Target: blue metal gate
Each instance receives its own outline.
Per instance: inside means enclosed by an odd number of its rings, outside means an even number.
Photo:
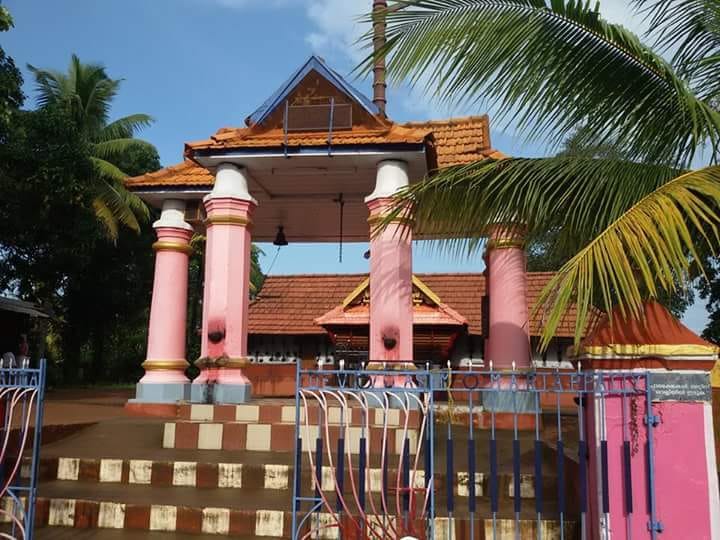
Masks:
[[[609,538],[610,486],[622,485],[625,521],[632,519],[635,501],[647,496],[647,538],[655,539],[660,528],[655,509],[652,422],[648,372],[490,371],[418,368],[408,371],[349,370],[340,362],[339,368],[297,369],[296,436],[292,514],[292,538],[485,538],[579,538]],[[622,411],[621,478],[614,478],[609,466],[604,406],[612,398]],[[632,477],[640,450],[645,457],[642,469],[647,476],[646,494],[633,493]]]
[[[44,394],[46,375],[46,361],[42,359],[37,368],[31,368],[26,359],[20,367],[16,367],[14,359],[7,359],[0,364],[0,413],[3,419],[2,430],[0,434],[0,520],[3,524],[3,537],[32,540],[36,498],[40,447],[43,417]]]

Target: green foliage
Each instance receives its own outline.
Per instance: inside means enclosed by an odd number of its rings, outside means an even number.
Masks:
[[[0,206],[0,255],[0,287],[49,307],[55,315],[51,328],[49,353],[54,360],[60,361],[65,382],[133,380],[140,370],[139,361],[145,353],[148,309],[152,284],[153,261],[151,245],[155,237],[151,229],[145,227],[140,235],[120,230],[116,244],[109,244],[98,224],[92,206],[95,195],[85,181],[93,172],[92,147],[67,110],[62,105],[49,105],[34,111],[19,111],[13,114],[12,130],[7,145],[0,145],[0,198],[7,203]],[[159,157],[154,149],[140,147],[122,157],[118,164],[138,174],[159,169]]]
[[[14,26],[14,22],[11,15],[5,6],[0,5],[0,32],[7,31]]]
[[[77,384],[86,381],[136,381],[140,371],[139,360],[144,355],[153,270],[152,244],[155,238],[152,229],[140,226],[149,216],[149,210],[141,200],[124,188],[123,179],[129,174],[136,175],[157,170],[160,166],[156,148],[132,136],[151,121],[147,115],[133,115],[109,122],[111,104],[120,82],[109,79],[101,66],[83,64],[74,56],[67,74],[31,68],[39,87],[41,107],[33,111],[19,111],[23,96],[19,91],[21,80],[3,67],[15,67],[10,59],[0,58],[0,98],[7,96],[0,111],[9,118],[0,134],[0,199],[6,203],[0,206],[0,288],[48,307],[55,316],[51,323],[47,352],[59,365],[65,383]],[[98,227],[98,217],[107,229]],[[108,231],[114,243],[108,242]]]
[[[387,44],[381,54],[388,55],[389,80],[396,82],[403,80],[421,86],[441,102],[492,105],[499,111],[498,117],[520,126],[528,137],[542,138],[550,144],[560,144],[581,124],[585,125],[596,142],[617,141],[633,159],[689,166],[699,147],[709,141],[714,151],[719,141],[720,115],[709,103],[694,93],[668,62],[625,28],[604,21],[595,7],[579,1],[505,0],[398,0],[389,2]],[[362,67],[370,69],[374,58],[371,54]]]
[[[0,250],[3,260],[0,270],[0,288],[12,288],[31,300],[51,300],[61,295],[68,269],[75,266],[75,246],[63,240],[71,229],[76,237],[88,232],[85,220],[91,202],[81,179],[92,171],[87,144],[83,136],[61,107],[50,107],[36,111],[16,111],[12,117],[12,130],[6,144],[0,145],[0,197],[4,202],[0,207]]]
[[[390,79],[420,85],[442,102],[490,104],[531,138],[542,138],[552,146],[568,140],[564,151],[555,158],[491,160],[435,172],[431,178],[399,195],[394,216],[410,206],[424,231],[454,236],[442,244],[449,249],[471,253],[480,248],[491,224],[517,221],[527,226],[532,254],[558,262],[571,255],[545,290],[536,309],[545,310],[544,343],[552,336],[562,313],[574,302],[578,304],[578,341],[595,301],[608,311],[616,305],[636,315],[645,296],[663,298],[672,305],[682,306],[687,284],[700,272],[707,253],[715,253],[719,246],[720,170],[712,165],[696,171],[689,170],[702,149],[715,164],[720,140],[720,115],[717,109],[719,3],[696,0],[636,0],[637,7],[647,9],[660,51],[678,48],[671,63],[623,27],[607,23],[589,2],[553,0],[396,0],[385,11],[368,16],[387,18],[387,46],[377,54],[387,56]],[[369,70],[375,55],[370,55],[362,67]]]
[[[700,297],[704,299],[707,303],[707,308],[709,312],[709,322],[703,332],[702,337],[716,344],[720,345],[720,261],[716,258],[711,257],[706,261],[705,270],[708,279],[700,282],[699,287]]]
[[[5,51],[0,46],[0,144],[6,142],[8,126],[12,112],[18,109],[22,106],[24,100],[24,96],[21,89],[23,81],[20,71],[16,67],[12,58],[6,55]],[[0,4],[0,32],[9,30],[13,25],[13,21],[11,15],[5,7]]]
[[[89,141],[94,171],[87,179],[94,193],[93,206],[96,216],[105,227],[108,237],[117,241],[120,226],[124,226],[136,232],[140,232],[140,224],[148,219],[149,213],[145,204],[139,197],[125,189],[123,181],[129,175],[118,166],[118,161],[134,147],[152,151],[152,144],[133,138],[135,133],[152,122],[152,117],[142,114],[135,114],[109,122],[112,101],[117,94],[121,81],[109,78],[103,66],[98,64],[83,64],[77,56],[73,54],[67,73],[28,66],[35,78],[39,105],[43,107],[54,105],[62,105],[68,110],[74,122]]]

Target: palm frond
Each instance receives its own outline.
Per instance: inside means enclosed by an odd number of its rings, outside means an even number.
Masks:
[[[47,70],[38,68],[28,63],[27,68],[33,75],[36,82],[35,89],[38,95],[37,100],[39,106],[43,107],[62,99],[61,97],[65,94],[69,84],[67,77],[64,73],[54,70]]]
[[[107,123],[112,101],[116,95],[121,81],[108,78],[104,66],[97,64],[83,64],[77,55],[72,55],[67,73],[43,69],[28,65],[28,69],[33,73],[36,81],[36,88],[39,96],[38,102],[41,106],[61,102],[69,105],[73,114],[78,122],[92,139]]]
[[[714,166],[686,173],[666,183],[645,197],[622,215],[564,265],[545,287],[534,309],[534,315],[541,309],[545,323],[541,340],[543,348],[547,346],[562,318],[573,303],[577,309],[575,342],[578,343],[591,315],[592,299],[600,296],[603,300],[603,307],[609,314],[614,306],[619,306],[623,315],[640,316],[644,296],[656,297],[664,292],[672,292],[688,275],[691,266],[696,265],[702,270],[702,262],[698,255],[698,238],[711,253],[716,252],[720,238],[718,231],[720,219],[717,209],[720,204],[720,167]]]
[[[117,220],[135,230],[139,230],[138,219],[144,222],[149,219],[150,213],[146,204],[135,194],[127,190],[124,186],[124,181],[127,176],[117,167],[111,163],[97,157],[91,157],[97,176],[101,180],[98,183],[100,191],[103,195],[103,199],[109,209],[114,211],[118,210]],[[127,217],[129,213],[133,215],[132,219]]]
[[[90,159],[94,167],[98,177],[115,181],[123,182],[127,175],[115,165],[98,156],[91,156]]]
[[[150,126],[154,120],[151,116],[144,114],[134,114],[117,119],[105,126],[98,135],[97,142],[102,142],[115,139],[131,138],[144,128]]]
[[[109,139],[105,141],[97,143],[93,145],[92,152],[95,156],[104,160],[112,160],[120,157],[133,148],[144,147],[154,150],[154,145],[140,139],[128,138],[123,139]]]
[[[681,74],[686,75],[691,78],[698,93],[707,99],[718,98],[720,91],[720,70],[716,59],[720,52],[720,5],[716,2],[705,0],[633,0],[636,7],[647,15],[650,22],[649,35],[656,35],[656,45],[666,52],[674,51],[673,62]]]
[[[387,20],[387,45],[376,54],[387,56],[390,81],[419,85],[443,102],[474,104],[479,102],[497,109],[501,118],[523,127],[528,137],[541,138],[558,145],[581,124],[586,125],[598,143],[614,140],[635,159],[687,165],[702,144],[709,140],[715,147],[720,141],[720,115],[707,103],[696,97],[672,66],[623,27],[607,23],[587,2],[549,0],[394,0],[384,15]],[[372,53],[361,66],[369,71],[375,58]],[[365,39],[368,48],[372,40],[369,34]]]
[[[136,213],[137,209],[137,203],[131,199],[136,196],[126,191],[117,189],[117,187],[107,183],[99,183],[97,187],[97,194],[94,200],[94,206],[99,219],[103,222],[111,233],[111,238],[117,238],[117,233],[118,225],[122,225],[136,232],[140,232],[140,224]],[[113,229],[106,224],[112,221],[115,223],[114,236],[112,234]],[[102,208],[102,214],[98,215],[98,207]]]
[[[516,221],[526,224],[530,236],[543,234],[552,229],[559,230],[557,249],[571,254],[584,245],[645,196],[676,176],[680,172],[666,166],[642,164],[618,159],[559,156],[550,158],[489,160],[441,170],[428,180],[411,186],[397,195],[393,209],[386,218],[386,224],[409,208],[416,223],[415,232],[429,238],[438,238],[437,247],[458,254],[469,254],[481,248],[489,227],[500,222]]]
[[[93,199],[92,203],[95,215],[104,227],[107,237],[114,242],[117,240],[119,233],[119,229],[117,220],[113,212],[101,197],[97,197]]]

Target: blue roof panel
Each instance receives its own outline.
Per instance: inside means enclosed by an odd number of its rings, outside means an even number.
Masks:
[[[313,55],[277,90],[256,110],[248,117],[247,122],[251,125],[260,124],[279,106],[310,71],[315,70],[336,88],[361,105],[369,114],[376,115],[380,113],[378,107],[368,98],[348,83],[345,79],[332,69],[320,58]]]

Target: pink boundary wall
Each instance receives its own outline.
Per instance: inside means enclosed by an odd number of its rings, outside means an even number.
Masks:
[[[720,540],[720,504],[710,404],[698,402],[667,402],[652,403],[652,414],[660,417],[660,423],[653,431],[656,510],[656,518],[662,525],[663,531],[657,535],[659,539]],[[630,425],[632,485],[633,513],[629,516],[625,511],[625,479],[623,459],[623,397],[610,395],[605,397],[589,396],[587,414],[588,426],[589,467],[588,471],[589,505],[588,526],[591,540],[635,540],[651,538],[648,526],[650,519],[648,492],[646,402],[644,394],[635,398],[636,407],[632,407],[632,397],[626,397],[627,415],[635,418],[628,418]],[[610,514],[606,517],[602,512],[601,463],[600,440],[604,429],[608,446],[608,465]]]

